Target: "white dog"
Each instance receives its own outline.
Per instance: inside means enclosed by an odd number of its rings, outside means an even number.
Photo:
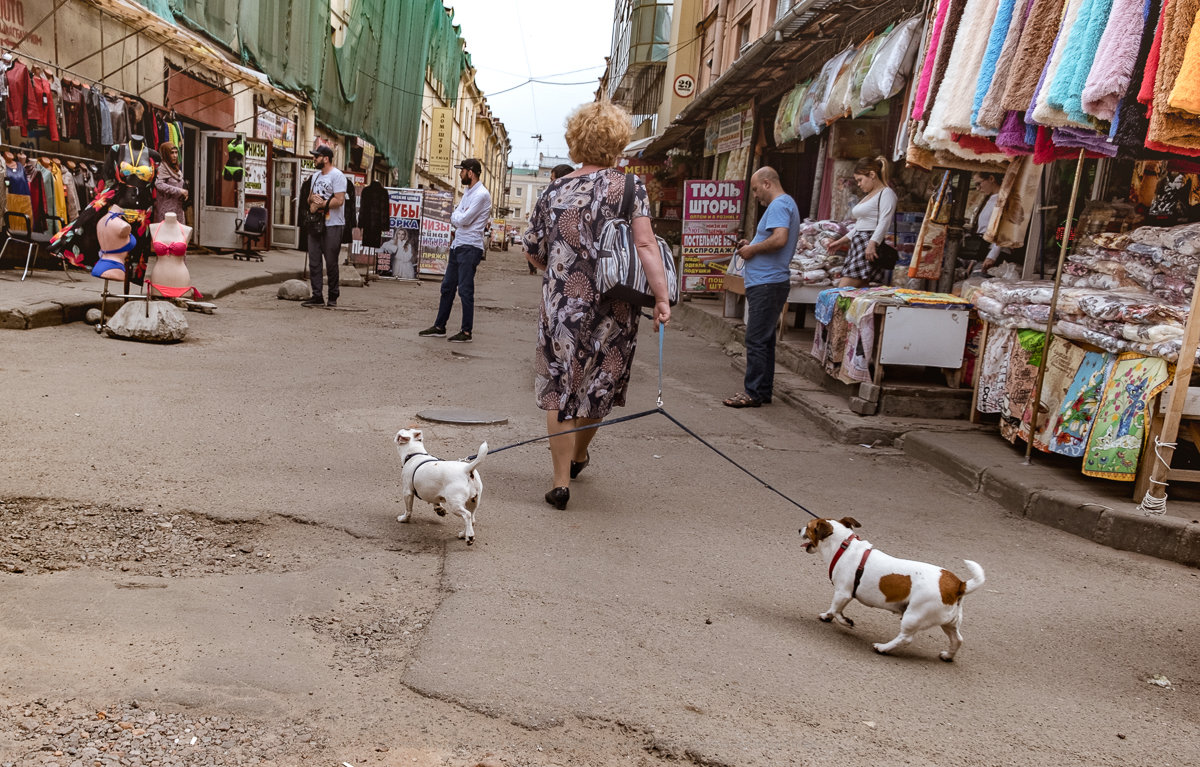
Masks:
[[[959,629],[962,619],[962,599],[985,583],[984,571],[976,562],[964,560],[972,578],[964,582],[948,570],[926,563],[895,558],[872,548],[870,543],[854,534],[852,528],[862,526],[850,516],[839,520],[813,519],[800,532],[805,539],[805,550],[810,553],[816,548],[829,565],[829,574],[834,587],[834,596],[829,610],[818,616],[824,622],[836,621],[848,627],[855,624],[841,613],[852,598],[864,604],[900,613],[901,627],[899,635],[889,643],[874,643],[874,649],[882,654],[908,644],[917,632],[939,625],[949,638],[951,648],[938,654],[943,661],[951,662],[963,641]]]
[[[411,518],[414,497],[433,504],[438,515],[443,517],[448,509],[464,518],[465,530],[457,535],[471,545],[474,540],[474,517],[480,501],[483,488],[482,481],[475,469],[488,453],[487,442],[480,444],[478,455],[469,461],[442,460],[428,454],[422,442],[422,431],[418,429],[402,429],[394,436],[402,463],[402,490],[406,511],[396,519],[403,524]]]

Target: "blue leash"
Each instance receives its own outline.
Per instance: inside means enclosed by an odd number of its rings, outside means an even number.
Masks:
[[[489,450],[489,454],[498,452],[567,434],[609,426],[657,414],[661,414],[689,435],[739,469],[764,487],[815,518],[820,518],[815,513],[783,493],[750,471],[665,411],[662,398],[665,327],[659,326],[658,331],[659,340],[658,375],[659,384],[656,408],[629,415],[607,420],[591,425],[539,437]],[[473,455],[464,460],[472,460],[477,456]]]

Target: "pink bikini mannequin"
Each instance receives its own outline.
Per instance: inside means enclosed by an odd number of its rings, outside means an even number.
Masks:
[[[152,250],[156,258],[152,270],[146,280],[147,291],[152,296],[160,296],[168,298],[179,298],[191,292],[196,300],[202,298],[201,294],[191,283],[189,271],[185,263],[186,249],[193,228],[181,224],[175,213],[167,213],[163,221],[150,227]]]

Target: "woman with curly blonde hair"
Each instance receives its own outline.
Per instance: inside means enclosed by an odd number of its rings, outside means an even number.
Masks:
[[[601,297],[596,284],[597,244],[605,223],[620,216],[626,174],[612,166],[630,139],[632,127],[629,113],[608,101],[599,101],[579,106],[566,121],[566,138],[571,159],[583,167],[551,183],[537,201],[523,241],[530,264],[545,270],[535,358],[535,391],[538,407],[546,411],[553,467],[553,483],[544,500],[562,510],[570,499],[569,484],[590,462],[589,448],[595,429],[566,434],[560,433],[601,422],[615,406],[624,406],[637,336],[639,309],[629,303]],[[670,320],[667,280],[650,223],[646,184],[635,176],[631,220],[637,254],[656,298],[653,316],[657,328]]]

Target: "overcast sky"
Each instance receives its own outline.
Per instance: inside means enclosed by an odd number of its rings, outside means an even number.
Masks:
[[[604,58],[610,53],[615,0],[445,0],[445,5],[453,8],[473,63],[477,81],[494,113],[504,123],[513,146],[509,162],[535,164],[539,153],[567,157],[563,126],[566,116],[579,104],[592,100],[604,66]],[[556,85],[533,83],[504,92],[533,78],[562,83],[584,83],[577,85]],[[540,146],[533,135],[542,134]]]

